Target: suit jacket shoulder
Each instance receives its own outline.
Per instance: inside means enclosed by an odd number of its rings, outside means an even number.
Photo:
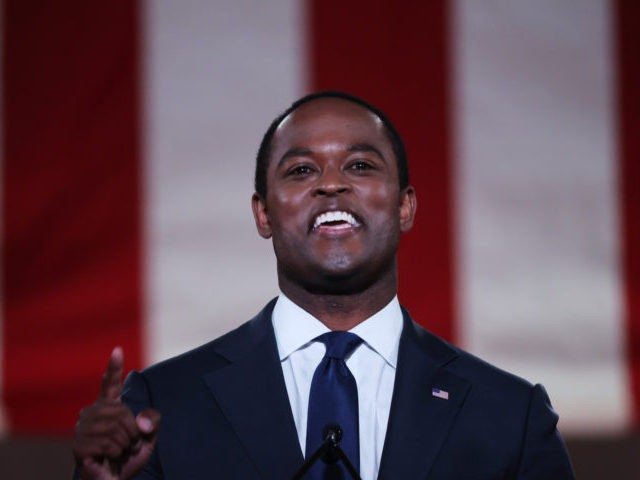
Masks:
[[[411,319],[410,327],[413,332],[409,337],[413,336],[418,345],[430,351],[436,361],[440,360],[442,366],[452,373],[456,373],[473,382],[475,385],[490,389],[494,388],[512,390],[527,395],[534,385],[527,380],[495,366],[480,358],[436,336]],[[408,317],[408,312],[404,312]]]
[[[233,330],[207,343],[181,354],[153,365],[143,370],[142,373],[149,381],[158,386],[168,383],[174,386],[176,381],[189,381],[194,378],[226,366],[240,359],[259,346],[272,341],[270,326],[271,313],[275,302],[275,298],[260,312],[254,317]]]

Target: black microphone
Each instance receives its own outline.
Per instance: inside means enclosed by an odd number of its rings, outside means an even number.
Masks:
[[[331,441],[335,446],[341,441],[343,434],[341,427],[337,424],[326,424],[322,431],[322,434],[324,441]]]
[[[329,446],[321,457],[323,462],[329,464],[335,464],[340,458],[336,451],[342,438],[343,434],[341,427],[337,424],[326,424],[322,431],[323,444],[328,444]]]
[[[360,476],[338,443],[342,440],[343,432],[341,428],[338,424],[327,424],[322,430],[322,435],[323,441],[319,448],[307,459],[298,472],[294,475],[293,480],[301,480],[310,468],[320,459],[325,463],[330,465],[336,463],[341,459],[345,467],[353,480],[361,480]]]

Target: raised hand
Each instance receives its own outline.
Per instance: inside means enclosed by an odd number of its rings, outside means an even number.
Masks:
[[[100,393],[96,403],[81,410],[76,426],[73,452],[78,472],[83,480],[122,480],[130,478],[146,464],[150,457],[156,442],[160,421],[160,414],[156,410],[146,409],[135,418],[129,408],[120,401],[124,359],[122,348],[116,347],[111,354],[107,368],[103,377]]]

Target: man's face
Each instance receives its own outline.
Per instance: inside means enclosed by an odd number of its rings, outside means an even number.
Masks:
[[[303,105],[293,112],[280,124],[273,138],[267,174],[267,195],[265,200],[254,194],[253,207],[258,232],[265,238],[272,237],[281,282],[287,280],[317,293],[350,293],[366,288],[385,275],[395,275],[395,258],[401,232],[411,229],[415,211],[415,199],[412,187],[400,192],[396,159],[382,123],[375,115],[359,105],[342,99],[322,98]]]

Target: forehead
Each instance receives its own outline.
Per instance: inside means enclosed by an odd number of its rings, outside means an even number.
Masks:
[[[375,114],[359,104],[341,98],[319,98],[302,105],[285,117],[276,130],[273,139],[273,146],[272,150],[275,155],[278,150],[306,146],[311,146],[315,143],[321,144],[328,142],[349,144],[362,143],[373,143],[377,148],[391,151],[391,147],[384,124]]]

